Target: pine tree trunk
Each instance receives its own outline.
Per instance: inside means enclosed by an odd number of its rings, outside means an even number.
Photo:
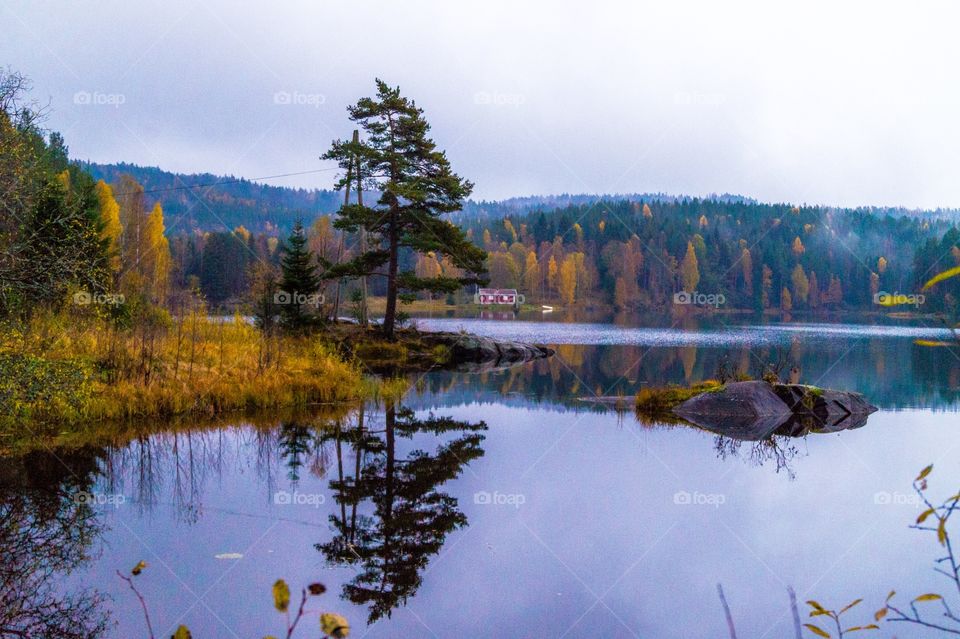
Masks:
[[[398,253],[398,245],[399,239],[396,224],[396,214],[391,211],[390,231],[389,238],[390,252],[387,279],[387,294],[385,315],[383,325],[383,332],[387,338],[393,339],[396,313],[397,295]]]
[[[331,318],[334,323],[338,321],[340,309],[342,278],[338,278],[335,291],[335,299]],[[349,204],[351,185],[351,181],[353,166],[353,159],[351,158],[347,168],[344,201],[344,208]],[[339,241],[336,260],[338,265],[342,262],[345,245],[345,232],[341,230]],[[354,138],[355,143],[358,134],[355,131]]]
[[[360,281],[361,299],[360,306],[359,321],[362,327],[366,328],[368,325],[368,318],[367,299],[368,295],[367,280],[366,276],[361,276]],[[358,206],[363,207],[363,192],[359,162],[358,161],[357,172],[357,194]],[[366,233],[366,229],[362,227],[359,230],[359,237],[360,253],[365,254],[367,250]]]
[[[391,530],[389,524],[392,520],[393,511],[395,470],[396,460],[395,443],[396,409],[395,403],[391,399],[385,410],[386,459],[385,464],[385,502],[387,507],[383,519],[385,526],[385,530]]]

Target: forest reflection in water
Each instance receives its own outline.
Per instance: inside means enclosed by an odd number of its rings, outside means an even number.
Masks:
[[[928,408],[953,409],[960,405],[960,351],[957,347],[933,348],[917,342],[945,332],[937,322],[908,322],[847,324],[757,323],[751,318],[687,319],[682,321],[652,320],[650,324],[574,323],[443,318],[419,320],[429,330],[454,330],[459,328],[482,335],[544,342],[556,350],[556,356],[504,371],[485,372],[478,375],[451,372],[430,374],[420,390],[431,404],[455,405],[465,401],[542,402],[576,406],[578,398],[619,394],[631,396],[644,387],[668,384],[691,384],[715,377],[719,366],[760,378],[766,363],[783,359],[798,367],[800,382],[862,393],[882,409]]]
[[[273,424],[257,421],[236,427],[220,422],[150,434],[148,428],[116,444],[69,449],[41,450],[2,460],[0,480],[0,571],[3,588],[0,598],[0,636],[54,636],[68,639],[104,636],[109,620],[109,602],[95,588],[63,593],[62,578],[96,560],[100,539],[106,532],[104,509],[123,505],[144,515],[163,505],[171,507],[179,522],[190,526],[215,509],[205,504],[205,492],[229,470],[251,468],[278,505],[289,501],[304,475],[326,480],[335,505],[330,510],[328,526],[314,520],[298,522],[318,527],[315,548],[328,564],[347,567],[356,573],[339,588],[343,599],[368,608],[369,623],[387,615],[416,593],[429,560],[440,551],[448,534],[468,523],[456,499],[442,490],[443,484],[459,475],[470,462],[482,456],[484,423],[460,421],[431,414],[421,415],[389,399],[381,405],[295,415]],[[411,442],[422,437],[422,449]]]
[[[29,636],[102,637],[113,606],[131,606],[131,601],[108,602],[93,588],[66,593],[58,586],[62,577],[96,559],[99,539],[106,532],[103,513],[118,501],[144,515],[163,505],[169,507],[180,523],[190,526],[217,509],[206,502],[205,492],[220,482],[225,471],[251,470],[277,503],[290,496],[305,477],[326,482],[331,500],[326,527],[316,520],[299,521],[318,528],[315,546],[329,566],[348,567],[354,574],[338,586],[341,598],[366,609],[368,624],[380,620],[417,593],[427,563],[440,552],[449,533],[469,524],[456,498],[443,490],[444,484],[464,472],[466,466],[483,455],[484,421],[468,422],[414,410],[390,400],[381,405],[286,416],[281,422],[253,420],[239,426],[222,423],[197,424],[151,433],[147,426],[141,432],[113,433],[111,444],[35,452],[4,460],[0,497],[4,525],[0,542],[4,588],[0,616],[4,629],[30,632]],[[756,442],[718,434],[714,445],[719,458],[740,457],[792,473],[789,462],[800,452],[790,433],[774,433]],[[658,423],[649,428],[682,428],[690,426]]]
[[[101,595],[89,588],[67,593],[61,592],[59,586],[62,576],[79,569],[96,556],[95,549],[103,528],[89,495],[106,455],[105,449],[83,449],[61,452],[56,458],[48,452],[31,453],[20,457],[0,459],[0,603],[0,636],[25,637],[56,637],[62,639],[82,639],[99,636],[106,630],[108,619]]]
[[[638,422],[631,409],[617,415],[581,399],[595,395],[621,393],[629,404],[635,391],[647,385],[695,382],[712,377],[720,364],[754,373],[757,362],[786,353],[800,365],[802,382],[861,392],[884,409],[864,427],[840,435],[866,459],[883,459],[889,449],[909,450],[888,409],[923,408],[904,412],[913,432],[927,432],[930,450],[940,450],[940,433],[933,427],[957,407],[960,362],[944,349],[924,349],[908,337],[807,336],[760,343],[669,346],[559,344],[555,358],[484,373],[435,372],[418,379],[402,401],[208,422],[189,421],[98,427],[77,446],[0,454],[0,565],[3,587],[0,610],[3,631],[28,627],[27,636],[90,637],[140,636],[143,620],[135,600],[113,571],[129,569],[150,548],[176,568],[198,576],[190,585],[202,593],[226,568],[219,555],[246,554],[218,612],[254,625],[270,613],[268,586],[278,577],[321,579],[329,586],[330,608],[344,611],[359,629],[365,619],[390,634],[409,616],[390,613],[416,602],[445,605],[458,583],[493,600],[503,581],[525,573],[523,588],[535,589],[542,563],[524,573],[522,548],[506,550],[513,513],[467,502],[474,491],[510,487],[530,497],[522,519],[544,536],[558,528],[554,513],[578,512],[600,494],[642,495],[642,508],[627,501],[572,528],[588,549],[609,537],[607,528],[621,526],[626,548],[652,524],[686,513],[672,502],[675,478],[683,490],[736,480],[721,489],[738,508],[751,504],[744,491],[770,490],[800,496],[776,507],[792,509],[785,522],[802,521],[810,507],[802,498],[820,479],[847,473],[833,440],[808,428],[747,429],[756,438],[682,423]],[[175,618],[186,608],[177,583],[155,583],[149,602],[160,616]],[[858,474],[842,477],[848,483],[863,482],[868,495],[898,490],[892,470],[890,480]],[[221,628],[198,608],[189,625],[197,636],[217,636]],[[283,536],[250,553],[247,547],[273,526]],[[680,478],[657,476],[658,458],[677,466]],[[315,505],[295,507],[297,493],[321,497]],[[502,535],[497,557],[487,555],[486,539]],[[884,534],[894,535],[902,521],[894,512]],[[529,464],[544,464],[550,471],[520,475]],[[713,571],[730,581],[726,563],[718,559]],[[481,576],[461,575],[468,557]],[[456,623],[432,619],[441,632]],[[860,513],[876,518],[873,500]],[[543,448],[565,436],[540,462]],[[664,562],[684,556],[663,550]],[[551,544],[567,543],[560,532]]]

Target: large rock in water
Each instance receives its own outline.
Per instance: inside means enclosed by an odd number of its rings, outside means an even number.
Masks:
[[[486,337],[469,334],[442,333],[431,336],[434,340],[444,344],[450,348],[453,361],[459,370],[486,370],[503,368],[531,360],[548,357],[554,354],[553,350],[544,346],[513,341],[501,341]]]
[[[729,437],[748,440],[762,440],[774,435],[800,436],[809,432],[833,432],[865,425],[868,415],[877,410],[858,393],[822,389],[798,384],[772,384],[762,381],[731,382],[719,389],[706,392],[691,398],[673,409],[673,413],[696,425]]]

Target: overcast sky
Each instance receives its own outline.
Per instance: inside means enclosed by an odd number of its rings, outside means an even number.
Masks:
[[[103,162],[126,161],[178,171],[263,176],[322,168],[318,158],[333,137],[350,135],[344,106],[372,92],[375,76],[397,85],[425,109],[436,139],[460,173],[476,183],[475,198],[570,192],[738,193],[763,200],[850,205],[960,206],[960,3],[940,2],[635,2],[356,2],[253,2],[0,2],[0,62],[33,78],[36,98],[51,100],[50,127],[63,131],[74,157]],[[277,184],[325,188],[333,180],[330,172],[270,181]]]

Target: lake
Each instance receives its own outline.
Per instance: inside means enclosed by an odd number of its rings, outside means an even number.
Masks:
[[[606,321],[495,315],[417,319],[420,329],[465,331],[553,345],[556,356],[508,369],[480,373],[438,372],[414,377],[410,392],[399,402],[245,420],[171,424],[147,434],[77,449],[41,452],[3,461],[0,488],[5,509],[31,524],[28,530],[7,530],[2,538],[10,553],[36,554],[29,583],[39,599],[70,595],[84,619],[111,614],[106,637],[146,637],[143,617],[136,597],[119,577],[142,559],[149,565],[135,583],[145,598],[157,637],[167,637],[182,623],[198,638],[284,636],[283,617],[273,610],[270,586],[281,577],[295,590],[319,581],[329,589],[307,609],[339,612],[351,620],[353,637],[728,637],[717,585],[721,583],[740,637],[794,637],[787,587],[795,589],[805,623],[808,598],[836,608],[862,596],[866,602],[849,613],[849,625],[869,623],[891,588],[906,596],[948,591],[949,581],[932,570],[939,548],[932,534],[907,528],[922,510],[910,484],[922,467],[935,463],[929,492],[944,499],[960,484],[957,410],[960,405],[960,349],[922,345],[950,338],[949,333],[931,322],[761,323],[745,318],[662,320],[653,328],[626,317]],[[685,425],[650,424],[582,400],[595,396],[631,395],[643,387],[713,378],[719,367],[758,372],[770,362],[797,364],[803,383],[860,392],[880,408],[860,429],[754,442],[731,439]],[[917,628],[888,625],[878,634],[925,637]],[[297,636],[317,636],[314,617]]]

